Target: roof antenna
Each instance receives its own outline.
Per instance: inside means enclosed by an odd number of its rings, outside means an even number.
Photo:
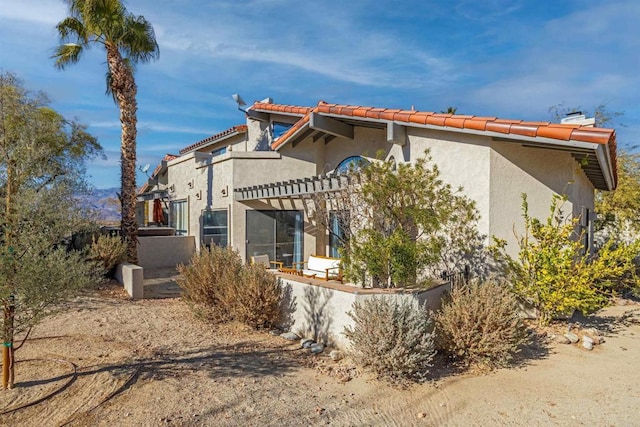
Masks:
[[[233,100],[236,102],[238,110],[242,111],[243,113],[247,114],[247,110],[241,108],[246,105],[248,105],[246,103],[238,93],[232,95]]]
[[[144,166],[137,168],[148,177],[149,177],[148,171],[150,168],[150,164],[146,163]]]

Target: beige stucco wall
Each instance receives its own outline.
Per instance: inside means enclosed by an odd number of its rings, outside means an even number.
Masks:
[[[305,279],[293,280],[290,276],[282,275],[282,284],[290,293],[295,310],[290,315],[288,329],[303,338],[313,339],[326,344],[345,349],[349,347],[350,343],[343,333],[345,326],[353,327],[354,323],[352,318],[348,314],[353,308],[354,303],[377,297],[387,298],[393,300],[414,299],[427,310],[436,310],[440,308],[442,297],[451,290],[448,283],[425,291],[404,293],[400,292],[391,293],[381,289],[355,289],[347,291],[330,286],[320,286],[308,283]]]
[[[464,194],[475,202],[480,215],[478,227],[481,234],[488,235],[490,230],[489,223],[490,219],[487,213],[489,209],[490,167],[490,138],[467,134],[453,134],[441,131],[422,129],[409,129],[408,133],[409,145],[409,161],[414,162],[419,158],[424,157],[425,150],[428,149],[433,161],[439,169],[441,178],[444,182],[450,184],[455,191],[462,186]]]
[[[526,193],[530,216],[542,219],[549,217],[549,210],[553,195],[567,195],[569,199],[563,206],[563,211],[568,215],[572,214],[579,215],[582,205],[593,210],[594,188],[570,153],[560,151],[525,147],[516,143],[493,141],[491,145],[491,183],[489,215],[490,219],[490,233],[507,241],[508,252],[512,255],[517,254],[517,235],[522,235],[524,224],[522,216],[522,194]]]
[[[146,236],[144,237],[139,237],[138,252],[138,265],[145,269],[149,269],[169,267],[174,267],[179,264],[187,264],[195,250],[195,240],[193,236]]]

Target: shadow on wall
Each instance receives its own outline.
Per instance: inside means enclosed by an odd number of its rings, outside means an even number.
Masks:
[[[308,286],[304,291],[303,310],[304,308],[304,320],[302,325],[297,332],[299,336],[312,339],[317,342],[328,344],[332,343],[329,332],[332,326],[332,315],[329,302],[333,295],[330,290],[312,286]]]
[[[283,298],[280,305],[281,309],[280,311],[281,315],[281,322],[279,326],[281,330],[285,331],[289,331],[295,322],[294,318],[294,314],[297,308],[296,298],[293,296],[293,292],[291,284],[283,285],[282,280],[278,278],[279,286],[283,288]]]

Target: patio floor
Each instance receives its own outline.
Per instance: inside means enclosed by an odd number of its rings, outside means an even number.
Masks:
[[[169,267],[170,268],[146,269],[144,271],[144,284],[143,299],[150,299],[176,298],[180,297],[182,291],[176,281],[176,279],[179,275],[176,269]]]

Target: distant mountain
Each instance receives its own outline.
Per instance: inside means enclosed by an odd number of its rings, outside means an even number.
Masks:
[[[84,198],[89,208],[97,212],[98,216],[97,219],[101,222],[110,224],[119,222],[121,217],[119,208],[120,208],[117,194],[120,190],[119,186],[114,188],[100,189],[94,189],[86,196]]]

